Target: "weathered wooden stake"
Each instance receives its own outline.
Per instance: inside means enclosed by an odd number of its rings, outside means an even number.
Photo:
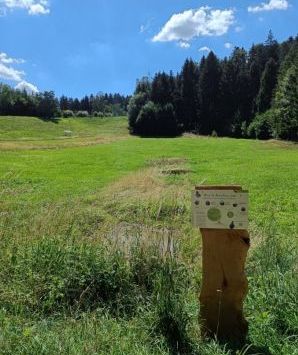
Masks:
[[[201,292],[200,297],[200,307],[201,319],[203,326],[203,334],[206,336],[215,336],[219,341],[238,343],[243,343],[246,339],[248,328],[248,324],[243,315],[243,302],[248,290],[248,285],[244,270],[247,254],[250,243],[249,233],[245,230],[221,229],[210,229],[200,228],[203,244],[203,275]],[[204,189],[209,190],[213,189],[218,190],[241,190],[241,186],[198,186],[200,190]]]

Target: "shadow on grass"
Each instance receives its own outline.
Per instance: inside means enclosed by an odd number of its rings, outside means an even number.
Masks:
[[[147,138],[159,138],[163,139],[172,138],[177,138],[182,136],[183,132],[179,132],[167,134],[147,134],[135,133],[130,130],[129,129],[129,134],[132,136],[138,137],[146,139]]]
[[[258,346],[251,344],[251,345],[247,350],[245,353],[247,355],[258,355],[256,354],[265,355],[272,355],[272,354],[268,348],[269,347]]]
[[[249,341],[246,345],[241,347],[241,345],[233,343],[219,343],[224,346],[225,346],[225,349],[230,351],[234,355],[240,355],[238,354],[245,355],[272,355],[272,352],[270,352],[269,348],[264,346],[259,346],[254,344],[250,342]]]
[[[57,124],[59,124],[60,120],[60,118],[55,118],[57,117],[51,118],[37,117],[39,119],[43,121],[44,122],[51,122]]]

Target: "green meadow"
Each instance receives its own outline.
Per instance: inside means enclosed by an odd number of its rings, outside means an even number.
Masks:
[[[0,354],[179,354],[298,354],[297,200],[298,150],[294,143],[274,140],[264,141],[224,138],[212,138],[187,135],[176,138],[139,138],[128,134],[126,118],[76,118],[46,121],[28,117],[0,117]],[[250,192],[250,224],[251,246],[246,269],[249,281],[249,292],[244,307],[249,326],[249,335],[246,346],[240,348],[201,339],[198,301],[201,279],[201,245],[199,232],[191,227],[190,193],[194,185],[203,184],[240,184]],[[166,245],[172,244],[169,254]]]

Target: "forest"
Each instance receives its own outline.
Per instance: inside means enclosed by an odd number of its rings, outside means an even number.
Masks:
[[[35,94],[29,93],[25,91],[16,90],[7,85],[0,83],[0,115],[23,116],[36,116],[45,119],[51,119],[57,117],[73,117],[75,116],[80,117],[95,116],[102,117],[126,115],[126,113],[129,97],[118,94],[109,94],[99,93],[95,95],[85,96],[81,99],[68,97],[63,95],[58,99],[53,91],[47,91]]]
[[[190,58],[186,59],[181,71],[177,75],[160,72],[155,75],[153,79],[146,77],[139,80],[128,108],[129,120],[129,125],[131,133],[144,136],[175,136],[185,132],[190,132],[203,135],[239,137],[250,137],[262,139],[277,138],[297,141],[298,135],[298,37],[292,37],[281,43],[276,42],[271,31],[264,44],[255,44],[247,51],[243,48],[235,47],[229,58],[219,59],[212,51],[198,63]]]

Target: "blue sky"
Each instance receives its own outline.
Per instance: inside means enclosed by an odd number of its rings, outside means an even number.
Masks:
[[[298,34],[298,0],[206,0],[202,1],[184,0],[29,0],[0,0],[0,81],[21,88],[45,90],[54,90],[57,95],[79,96],[100,92],[119,92],[125,94],[132,94],[137,79],[145,75],[151,75],[160,70],[179,72],[186,56],[198,60],[211,49],[220,57],[229,56],[234,46],[250,47],[252,43],[263,42],[271,28],[275,38],[281,41]]]

